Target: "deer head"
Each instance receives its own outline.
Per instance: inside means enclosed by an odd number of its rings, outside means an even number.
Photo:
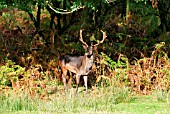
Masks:
[[[92,56],[94,47],[98,46],[99,44],[103,43],[107,36],[106,37],[106,32],[103,32],[101,29],[101,31],[103,34],[103,39],[102,40],[97,42],[97,44],[89,46],[88,45],[87,43],[83,41],[82,32],[83,31],[81,28],[80,33],[80,39],[79,39],[82,43],[83,44],[83,48],[84,48],[86,52],[85,55],[86,55],[90,57],[91,54]]]

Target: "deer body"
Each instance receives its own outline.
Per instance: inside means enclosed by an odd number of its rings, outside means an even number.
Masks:
[[[89,71],[93,64],[93,59],[94,59],[93,55],[89,57],[87,57],[87,55],[77,57],[75,56],[65,55],[64,57],[60,58],[60,61],[62,61],[60,64],[61,67],[62,65],[62,70],[64,68],[76,74],[82,75],[86,75]]]
[[[62,57],[60,57],[59,64],[61,68],[62,72],[62,79],[64,84],[64,88],[65,90],[67,86],[66,85],[66,79],[67,71],[70,71],[76,74],[76,93],[78,92],[78,88],[80,80],[80,76],[83,76],[84,80],[84,82],[86,89],[86,93],[88,93],[87,81],[89,72],[90,72],[93,64],[94,58],[93,51],[93,47],[97,45],[88,46],[83,40],[82,37],[82,30],[80,30],[80,40],[83,44],[83,46],[85,50],[85,55],[83,56],[74,56],[66,55]],[[104,31],[105,36],[103,36],[103,38],[102,43],[104,40],[105,37],[106,39],[106,35]]]

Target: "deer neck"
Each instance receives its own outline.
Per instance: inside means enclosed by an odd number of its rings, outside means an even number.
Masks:
[[[93,53],[90,55],[86,55],[87,58],[93,58]]]
[[[90,55],[85,55],[85,60],[86,66],[85,64],[86,68],[85,67],[86,71],[90,72],[88,71],[90,71],[93,64],[94,55],[92,54]]]

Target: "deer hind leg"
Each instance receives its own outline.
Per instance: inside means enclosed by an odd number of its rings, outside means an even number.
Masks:
[[[73,78],[73,73],[71,72],[69,72],[69,77],[68,82],[69,88],[72,88]]]
[[[78,88],[80,80],[80,75],[76,74],[76,95],[78,92]]]
[[[84,76],[83,76],[85,88],[86,88],[86,93],[88,93],[88,89],[87,82],[88,76],[86,75]]]
[[[62,69],[62,73],[63,71],[62,75],[62,79],[64,86],[64,90],[68,89],[67,88],[66,80],[67,70],[66,69]]]

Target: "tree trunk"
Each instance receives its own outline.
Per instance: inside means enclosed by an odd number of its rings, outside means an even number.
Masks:
[[[56,13],[52,12],[50,14],[51,21],[50,19],[50,29],[53,29],[54,20],[56,15],[54,14]]]
[[[40,26],[40,21],[41,9],[41,5],[42,5],[39,1],[38,6],[37,16],[36,19],[37,17],[36,21],[37,19],[36,24],[36,28],[39,32]]]
[[[41,9],[41,5],[42,5],[39,1],[38,5],[38,9],[36,19],[34,16],[31,10],[29,10],[26,8],[25,10],[28,14],[33,22],[36,29],[35,33],[34,34],[34,35],[38,33],[40,36],[44,38],[44,36],[42,32],[41,30],[40,32],[40,21]]]
[[[164,30],[165,31],[170,31],[170,2],[169,1],[159,0],[158,2],[158,6],[160,17],[161,23],[159,27],[163,33]]]
[[[128,25],[128,21],[129,11],[129,0],[126,0],[126,21]]]
[[[67,21],[65,13],[63,16],[63,26],[67,25]],[[63,9],[66,10],[66,6],[67,4],[66,0],[64,0],[63,3]]]

